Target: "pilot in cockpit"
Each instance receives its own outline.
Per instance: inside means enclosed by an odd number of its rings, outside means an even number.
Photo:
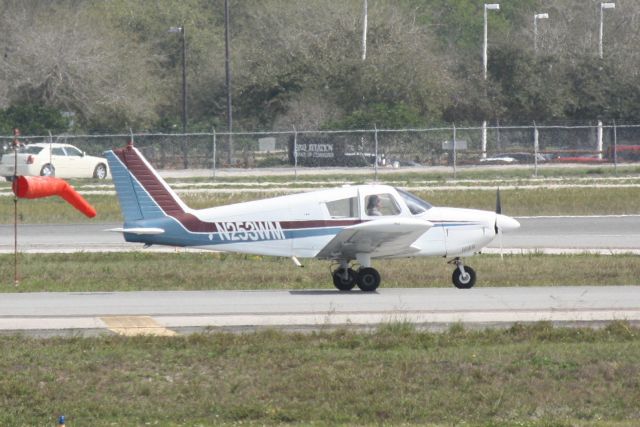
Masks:
[[[381,201],[380,197],[376,195],[373,195],[368,198],[367,207],[367,215],[372,216],[381,216],[382,212],[380,211],[381,205]]]

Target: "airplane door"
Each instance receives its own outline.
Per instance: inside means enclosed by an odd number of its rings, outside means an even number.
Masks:
[[[329,243],[345,226],[357,222],[360,216],[360,211],[357,194],[351,193],[333,200],[325,201],[314,201],[292,209],[292,218],[298,218],[301,228],[296,231],[292,249],[295,256],[306,257],[313,257]]]

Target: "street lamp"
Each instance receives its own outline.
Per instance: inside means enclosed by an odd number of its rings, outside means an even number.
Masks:
[[[537,27],[537,20],[540,19],[548,19],[549,17],[548,13],[538,13],[534,15],[534,52],[537,52],[537,36],[538,32]]]
[[[605,9],[614,9],[615,7],[615,3],[611,2],[604,2],[600,4],[600,20],[599,43],[599,55],[602,60],[603,57],[603,14]]]
[[[187,111],[186,88],[186,53],[185,30],[184,25],[180,27],[170,27],[168,32],[173,33],[180,33],[181,37],[182,47],[182,133],[186,135],[187,119]]]
[[[484,4],[484,32],[483,55],[483,75],[485,82],[487,79],[487,40],[488,36],[487,13],[488,10],[500,10],[500,5],[496,3],[491,4]],[[484,119],[482,126],[482,158],[486,158],[487,136],[487,123]]]
[[[615,9],[615,3],[611,2],[601,2],[600,5],[600,11],[599,46],[599,56],[601,60],[603,57],[603,17],[605,9]],[[603,124],[601,120],[598,120],[597,137],[597,143],[598,159],[602,159],[603,139]]]
[[[367,0],[363,0],[363,18],[362,41],[362,61],[366,60],[367,29],[368,23],[368,4]]]
[[[484,4],[484,34],[483,53],[483,57],[484,77],[485,81],[487,78],[487,38],[488,34],[487,15],[487,10],[499,10],[501,5],[493,3],[495,4]]]
[[[232,114],[231,80],[230,55],[229,19],[229,11],[228,0],[224,0],[224,22],[225,44],[225,78],[227,94],[227,126],[229,134],[228,137],[228,161],[229,165],[233,165],[233,155]]]

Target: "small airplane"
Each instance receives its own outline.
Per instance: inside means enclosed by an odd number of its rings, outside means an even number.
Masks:
[[[277,197],[204,209],[190,209],[159,175],[131,141],[126,147],[105,152],[112,175],[124,219],[124,227],[111,230],[123,233],[126,242],[142,242],[145,246],[164,245],[260,255],[289,257],[300,267],[299,258],[316,258],[333,262],[332,279],[336,288],[347,292],[357,286],[364,292],[376,291],[381,281],[380,273],[372,267],[372,259],[429,256],[451,258],[450,263],[456,265],[451,279],[457,288],[468,289],[476,283],[476,272],[464,264],[462,258],[479,252],[500,233],[514,230],[520,227],[519,221],[500,213],[499,192],[496,212],[488,211],[434,206],[410,193],[387,185],[356,185]]]

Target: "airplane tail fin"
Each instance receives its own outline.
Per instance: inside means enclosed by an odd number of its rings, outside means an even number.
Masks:
[[[125,148],[110,150],[104,153],[109,164],[125,223],[129,222],[159,218],[167,216],[179,216],[190,210],[138,150],[130,142]]]

